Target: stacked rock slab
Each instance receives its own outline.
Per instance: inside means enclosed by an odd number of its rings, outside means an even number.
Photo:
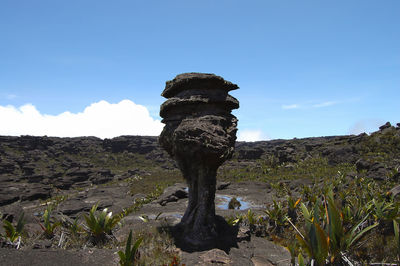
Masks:
[[[238,86],[214,74],[190,73],[177,75],[173,80],[166,82],[166,87],[162,94],[168,100],[161,105],[160,115],[165,126],[159,138],[159,143],[176,161],[188,184],[189,190],[189,201],[187,209],[178,227],[182,234],[184,244],[196,249],[202,249],[215,247],[218,237],[218,227],[216,219],[214,201],[215,197],[216,175],[218,167],[233,155],[237,129],[237,118],[231,114],[232,109],[239,109],[239,102],[227,93],[232,90],[238,89]]]

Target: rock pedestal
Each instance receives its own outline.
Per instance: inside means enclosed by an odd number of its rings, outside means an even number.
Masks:
[[[187,209],[179,225],[181,232],[183,244],[196,249],[214,248],[219,237],[218,219],[215,214],[215,205],[216,175],[218,167],[233,155],[237,129],[237,118],[231,114],[231,110],[239,108],[239,102],[227,93],[232,90],[238,89],[238,86],[213,74],[191,73],[177,75],[172,81],[167,81],[165,89],[162,94],[168,100],[161,105],[160,115],[165,126],[159,138],[159,143],[175,160],[188,184],[189,190],[189,201]]]

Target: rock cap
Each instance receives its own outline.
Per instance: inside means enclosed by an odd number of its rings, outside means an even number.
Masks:
[[[213,89],[218,88],[218,90],[222,90],[228,92],[232,90],[235,90],[239,88],[237,85],[225,80],[221,77],[214,74],[208,73],[197,73],[194,72],[190,73],[185,73],[177,75],[174,79],[166,82],[166,86],[164,90],[161,95],[166,98],[170,98],[189,88],[185,86],[190,83],[190,89]]]

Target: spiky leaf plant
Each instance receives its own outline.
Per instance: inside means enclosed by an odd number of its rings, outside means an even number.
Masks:
[[[332,263],[335,259],[342,260],[343,253],[350,250],[364,234],[378,225],[378,222],[365,228],[361,228],[362,224],[366,221],[369,215],[368,214],[360,221],[354,226],[350,230],[346,231],[343,225],[343,214],[340,213],[334,201],[333,191],[331,190],[327,193],[325,205],[327,215],[326,220],[328,236],[329,236],[329,249]]]
[[[22,234],[24,225],[26,223],[24,219],[24,213],[22,213],[18,220],[16,227],[13,226],[12,223],[7,220],[4,220],[3,223],[3,227],[5,230],[6,236],[11,242],[15,242]]]
[[[107,235],[111,235],[113,228],[120,222],[119,216],[112,216],[112,212],[108,212],[107,207],[100,212],[97,211],[98,206],[96,203],[91,209],[88,215],[84,216],[87,226],[89,229],[89,234],[94,238],[94,242],[97,243],[102,242],[106,240]]]
[[[130,230],[130,231],[126,245],[125,250],[125,252],[121,251],[117,251],[120,258],[119,262],[121,266],[133,266],[139,255],[138,249],[143,239],[144,238],[139,238],[134,244],[131,248],[132,238],[132,230]]]
[[[54,222],[52,220],[51,214],[52,210],[50,206],[44,211],[44,212],[43,216],[42,214],[43,224],[39,222],[39,224],[43,231],[45,236],[48,238],[52,238],[54,237],[55,229],[62,224],[58,221]]]

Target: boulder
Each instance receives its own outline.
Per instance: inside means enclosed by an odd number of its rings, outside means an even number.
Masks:
[[[163,193],[159,198],[157,201],[160,205],[164,206],[168,203],[171,202],[175,202],[179,200],[180,199],[187,198],[188,196],[188,192],[187,188],[188,187],[183,184],[176,184],[173,186],[171,186],[165,189]]]
[[[386,122],[385,124],[379,127],[379,131],[380,129],[381,131],[387,128],[390,128],[392,126],[390,122]]]
[[[374,163],[373,163],[366,174],[367,178],[371,178],[375,180],[385,180],[387,177],[389,172],[382,163],[376,162]]]

